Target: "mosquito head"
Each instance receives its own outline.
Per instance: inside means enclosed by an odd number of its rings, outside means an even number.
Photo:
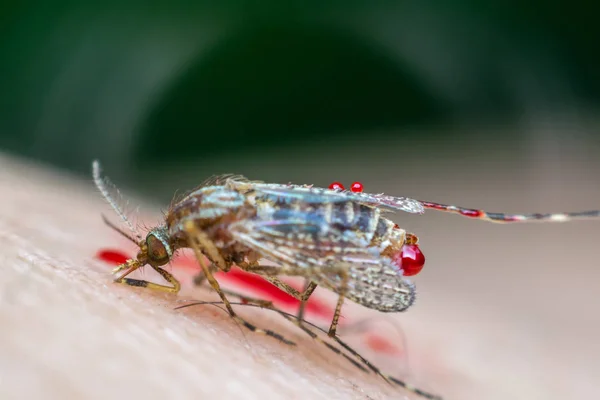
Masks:
[[[128,260],[124,263],[119,265],[113,269],[113,274],[127,270],[124,276],[148,264],[155,267],[159,267],[165,265],[172,259],[173,253],[173,248],[168,239],[169,237],[166,227],[158,227],[153,229],[147,234],[145,239],[141,239],[138,243],[133,239],[113,225],[109,221],[105,219],[108,225],[115,229],[136,244],[140,249],[136,257]]]
[[[149,264],[153,266],[161,266],[167,264],[171,259],[173,255],[173,249],[169,241],[169,237],[166,228],[160,227],[152,230],[148,233],[145,240],[140,245],[140,251],[138,254],[137,258],[140,263]]]

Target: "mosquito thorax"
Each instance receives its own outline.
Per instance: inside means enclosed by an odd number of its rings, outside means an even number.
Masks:
[[[169,262],[173,254],[171,246],[168,240],[168,235],[165,228],[155,228],[147,234],[145,243],[146,247],[146,252],[149,263],[154,266],[161,266]]]

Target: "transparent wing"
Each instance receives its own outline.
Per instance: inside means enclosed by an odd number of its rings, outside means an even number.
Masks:
[[[309,186],[270,184],[259,183],[249,186],[232,181],[228,183],[236,189],[254,190],[260,196],[272,198],[273,200],[286,202],[301,201],[308,203],[328,203],[348,201],[353,201],[384,208],[412,213],[421,214],[424,212],[424,207],[418,200],[402,197],[397,197],[381,194],[355,193],[348,191],[341,191],[319,188]]]
[[[224,185],[228,180],[239,182],[251,182],[249,179],[242,175],[230,173],[225,174],[215,175],[208,178],[201,183],[199,187],[216,186]]]
[[[343,291],[348,298],[367,307],[386,312],[396,312],[403,311],[412,305],[415,297],[415,290],[413,285],[402,277],[402,271],[391,263],[390,259],[382,256],[377,248],[371,248],[359,237],[343,233],[319,222],[297,218],[280,220],[258,221],[242,221],[231,226],[230,231],[235,239],[281,267],[282,274],[304,276],[319,284],[339,293]],[[345,289],[342,278],[345,273],[348,278]]]

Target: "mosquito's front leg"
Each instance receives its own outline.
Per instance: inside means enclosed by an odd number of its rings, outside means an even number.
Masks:
[[[178,293],[181,286],[178,280],[171,274],[167,271],[159,267],[151,267],[158,272],[167,282],[171,283],[172,286],[167,286],[154,283],[143,280],[128,278],[125,277],[139,268],[140,268],[140,263],[133,261],[121,265],[114,269],[112,273],[120,272],[120,271],[129,267],[122,275],[114,280],[114,282],[130,286],[148,288],[159,291],[173,293]]]

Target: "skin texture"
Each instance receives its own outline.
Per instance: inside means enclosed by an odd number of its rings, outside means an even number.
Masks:
[[[372,375],[366,375],[339,358],[334,357],[292,325],[269,311],[240,308],[240,313],[257,325],[274,329],[299,344],[294,348],[241,328],[224,313],[212,307],[197,307],[175,312],[173,308],[181,304],[176,296],[113,284],[107,265],[92,258],[98,249],[107,246],[133,248],[102,223],[100,215],[109,211],[89,181],[81,182],[40,167],[32,167],[17,160],[1,158],[0,186],[5,194],[0,221],[1,251],[5,267],[0,282],[1,303],[0,320],[3,327],[0,334],[0,398],[58,398],[74,397],[90,399],[123,398],[216,398],[237,399],[330,398],[377,399],[403,395]],[[205,291],[200,295],[205,299],[216,300],[215,296]],[[141,276],[161,282],[147,270]],[[180,297],[191,294],[185,287]]]
[[[90,183],[3,156],[0,160],[0,252],[3,261],[0,288],[0,398],[89,399],[126,398],[162,399],[166,398],[287,399],[383,399],[404,397],[373,376],[366,375],[323,349],[284,320],[264,310],[241,309],[244,317],[261,327],[268,327],[299,343],[294,349],[272,339],[242,330],[225,313],[207,306],[175,312],[177,297],[113,284],[107,266],[92,257],[100,247],[124,245],[122,239],[103,224],[99,214],[110,212]],[[598,374],[600,322],[597,290],[599,279],[597,240],[600,225],[596,222],[551,225],[499,226],[431,212],[424,216],[404,220],[420,238],[428,263],[422,275],[415,279],[419,291],[416,306],[403,315],[389,317],[400,322],[410,353],[408,381],[448,399],[536,399],[593,398],[600,393],[592,378]],[[434,198],[430,200],[458,202],[473,197],[465,206],[479,206],[483,196],[466,187],[451,199]],[[374,312],[350,305],[343,312],[354,317],[377,316]],[[508,204],[515,211],[528,211],[539,203],[525,199]],[[567,210],[592,208],[598,201],[567,203]],[[550,195],[547,212],[566,208]],[[555,189],[554,196],[575,191]],[[600,200],[600,189],[588,194]],[[197,295],[184,288],[181,296]],[[207,292],[202,293],[204,299],[215,299]],[[493,211],[503,211],[499,202]]]

